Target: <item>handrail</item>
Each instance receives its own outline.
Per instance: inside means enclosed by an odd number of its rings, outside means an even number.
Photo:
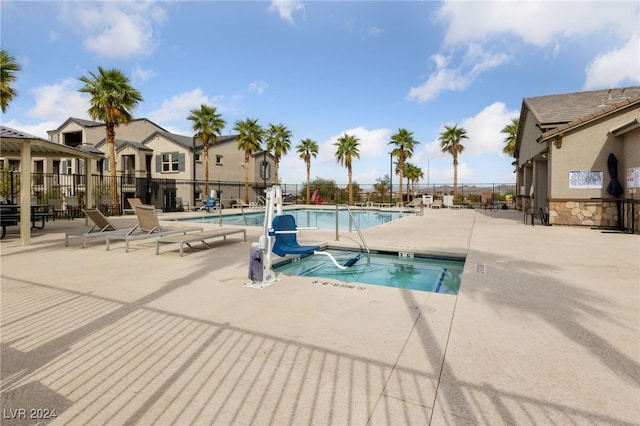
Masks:
[[[348,205],[344,204],[340,205],[341,204],[336,204],[336,241],[340,240],[339,239],[338,232],[339,217],[338,212],[338,208],[341,206],[346,207],[349,216],[351,221],[355,227],[356,230],[360,238],[367,253],[367,264],[370,265],[370,252],[369,248],[359,227],[356,222],[354,217]]]

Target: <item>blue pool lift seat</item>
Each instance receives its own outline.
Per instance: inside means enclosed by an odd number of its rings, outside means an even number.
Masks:
[[[272,252],[282,257],[288,254],[312,254],[321,248],[317,245],[307,245],[301,246],[297,241],[296,233],[297,229],[294,216],[290,215],[279,215],[274,217],[272,225],[273,225],[273,233],[275,236],[276,240],[272,249]]]
[[[215,210],[216,206],[216,198],[214,197],[208,197],[207,200],[204,205],[199,208],[199,210],[206,210],[207,212],[211,212],[211,210]]]

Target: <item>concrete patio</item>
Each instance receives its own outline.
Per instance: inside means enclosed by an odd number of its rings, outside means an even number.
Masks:
[[[424,216],[411,216],[363,231],[370,248],[467,256],[460,294],[456,296],[367,285],[344,287],[338,282],[280,275],[280,282],[263,290],[246,288],[249,251],[262,229],[247,227],[247,243],[240,236],[214,242],[211,250],[186,250],[183,258],[168,244],[158,256],[152,239],[133,243],[129,254],[118,242],[107,252],[102,241],[82,250],[80,240],[64,246],[64,232],[84,227],[84,220],[48,222],[44,230],[34,230],[30,247],[20,247],[16,227],[11,227],[1,248],[1,380],[2,424],[127,425],[213,424],[226,425],[543,425],[556,424],[637,425],[640,414],[640,235],[604,233],[587,228],[523,225],[521,211],[425,210]],[[339,243],[331,231],[302,231],[300,241],[338,246],[357,246],[357,234],[341,233]],[[122,225],[135,222],[131,215],[112,219]]]

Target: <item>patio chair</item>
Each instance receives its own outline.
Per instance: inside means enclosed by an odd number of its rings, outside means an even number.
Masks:
[[[67,211],[69,218],[74,219],[75,217],[79,217],[82,210],[82,208],[76,196],[65,196],[65,202]]]
[[[317,245],[309,245],[303,246],[299,245],[296,235],[299,231],[296,225],[294,216],[290,215],[277,215],[273,221],[273,232],[276,238],[276,240],[272,249],[272,252],[282,257],[288,254],[312,254],[317,250],[321,247]]]
[[[138,220],[138,224],[133,232],[124,234],[115,234],[107,236],[106,241],[106,250],[109,250],[111,241],[114,240],[121,240],[125,241],[125,251],[128,252],[130,242],[136,240],[142,240],[152,238],[157,238],[169,235],[178,234],[186,234],[192,232],[199,232],[203,231],[203,227],[178,227],[174,228],[164,227],[160,225],[155,207],[156,206],[141,204],[135,207],[135,213]]]
[[[436,200],[431,204],[430,208],[434,209],[435,208],[440,209],[443,205],[443,201],[439,199],[440,200]]]
[[[127,209],[123,209],[123,211],[126,215],[128,213],[135,214],[135,207],[143,204],[141,200],[138,198],[134,197],[132,198],[127,198],[127,200],[130,206],[131,207]]]
[[[77,236],[82,237],[82,248],[86,248],[86,244],[88,240],[98,240],[105,239],[111,235],[125,235],[134,231],[137,225],[131,228],[119,228],[115,225],[96,208],[91,209],[83,209],[85,216],[89,218],[93,223],[93,226],[88,230],[77,232],[72,231],[65,233],[65,247],[68,246],[69,238],[71,236]]]
[[[66,209],[63,209],[62,204],[62,200],[60,199],[52,199],[54,198],[48,200],[51,207],[53,215],[54,220],[58,218],[58,215],[66,215]]]

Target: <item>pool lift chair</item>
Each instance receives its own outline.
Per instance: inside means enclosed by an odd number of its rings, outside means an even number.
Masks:
[[[302,229],[319,229],[317,228],[297,228],[295,222],[295,218],[291,215],[282,214],[282,192],[280,186],[274,186],[266,191],[265,212],[263,231],[257,243],[253,243],[250,253],[249,278],[252,279],[244,286],[254,288],[263,289],[275,283],[278,279],[272,267],[272,253],[282,257],[289,254],[303,255],[308,254],[319,254],[329,256],[334,264],[341,269],[346,269],[356,263],[360,259],[359,255],[347,261],[344,266],[338,264],[331,254],[319,251],[320,245],[298,245],[296,234]]]

